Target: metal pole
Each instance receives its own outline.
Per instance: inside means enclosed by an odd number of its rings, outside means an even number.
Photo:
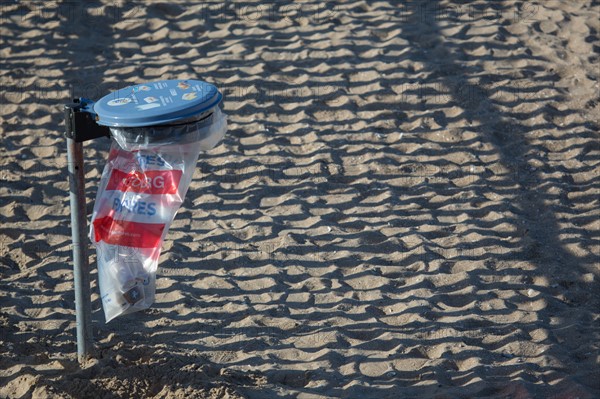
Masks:
[[[90,272],[87,248],[87,224],[83,154],[83,144],[67,137],[68,168],[70,187],[71,226],[72,234],[76,319],[78,361],[82,362],[91,355],[93,346],[91,314]]]

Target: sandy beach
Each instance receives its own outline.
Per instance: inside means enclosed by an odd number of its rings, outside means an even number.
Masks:
[[[81,5],[71,2],[2,2],[0,15],[0,398],[502,398],[591,399],[600,397],[600,3],[594,0],[500,1],[434,1],[214,2],[112,2],[108,0]],[[68,180],[62,106],[74,97],[98,98],[127,85],[162,79],[200,79],[216,85],[224,94],[223,109],[230,121],[224,142],[200,157],[189,192],[167,236],[159,264],[156,301],[153,308],[105,323],[96,282],[95,253],[91,247],[95,356],[80,367],[77,363]],[[110,144],[109,138],[85,143],[87,193],[89,215]]]

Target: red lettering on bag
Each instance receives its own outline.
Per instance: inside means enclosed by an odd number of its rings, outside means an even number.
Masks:
[[[95,242],[103,241],[108,244],[130,247],[141,248],[154,248],[159,247],[165,224],[140,223],[113,219],[111,215],[93,220],[95,238]]]
[[[127,173],[117,169],[113,169],[107,185],[106,190],[116,190],[124,192],[131,192],[153,194],[176,194],[182,174],[182,170],[175,170],[159,171],[155,170],[143,172],[138,171],[134,171]]]

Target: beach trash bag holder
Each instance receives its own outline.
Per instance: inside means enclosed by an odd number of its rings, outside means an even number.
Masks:
[[[199,80],[163,80],[130,86],[108,94],[96,102],[81,97],[64,106],[69,178],[78,360],[81,362],[92,355],[93,345],[91,313],[90,269],[87,248],[90,240],[96,249],[100,295],[106,323],[118,316],[148,308],[154,301],[156,271],[163,241],[176,214],[186,195],[200,153],[216,146],[222,139],[227,129],[226,115],[219,108],[223,96],[215,86]],[[83,142],[107,136],[112,140],[109,155],[99,183],[89,231],[87,226]]]

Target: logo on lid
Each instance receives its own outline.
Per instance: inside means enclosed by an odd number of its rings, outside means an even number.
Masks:
[[[131,98],[119,98],[108,101],[107,104],[110,106],[118,106],[127,104],[131,102],[132,101]]]
[[[152,89],[149,86],[145,85],[141,85],[133,88],[133,92],[136,93],[134,92],[144,91],[148,91]]]
[[[185,100],[191,100],[196,98],[197,96],[195,92],[191,92],[183,94],[182,99]]]
[[[182,81],[178,83],[177,86],[181,89],[185,90],[189,88],[191,86],[187,83]]]

